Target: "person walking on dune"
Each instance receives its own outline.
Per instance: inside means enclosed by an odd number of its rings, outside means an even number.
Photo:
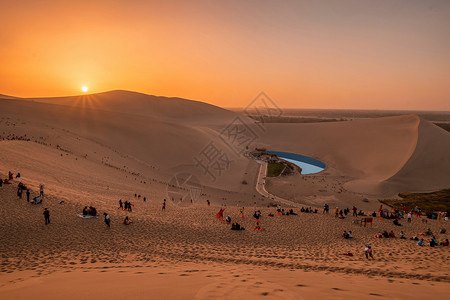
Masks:
[[[28,188],[26,192],[27,200],[27,202],[30,202],[30,189]]]
[[[369,259],[369,255],[373,260],[372,249],[370,245],[366,245],[365,249],[365,253],[366,259]]]
[[[45,223],[46,225],[50,223],[50,213],[47,208],[45,208],[43,214],[45,219]]]
[[[110,227],[111,220],[109,214],[108,215],[105,211],[104,216],[104,221],[107,226]]]

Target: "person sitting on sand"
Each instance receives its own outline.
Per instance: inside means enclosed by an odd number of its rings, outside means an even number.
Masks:
[[[292,208],[289,210],[289,214],[292,215],[298,215],[298,214],[294,212]]]
[[[37,196],[33,198],[30,202],[32,204],[38,204],[42,203],[42,198],[39,196]]]
[[[383,237],[388,238],[389,238],[389,234],[386,230],[382,233],[383,235]]]
[[[232,230],[244,230],[244,227],[241,227],[239,223],[233,223],[231,229]]]
[[[428,230],[426,232],[427,235],[433,235],[433,233],[429,227]]]
[[[376,213],[375,210],[372,214],[372,217],[376,217]]]
[[[348,239],[348,235],[347,231],[344,230],[343,235],[344,238],[347,239]]]
[[[406,239],[406,238],[403,231],[401,231],[400,235],[400,239]]]
[[[262,228],[259,223],[260,222],[257,222],[255,228],[254,226],[254,230],[262,230]]]
[[[422,239],[416,244],[419,246],[423,246],[424,240]]]
[[[402,226],[403,225],[399,223],[398,219],[395,219],[393,222],[394,225],[398,226]]]
[[[370,245],[366,245],[365,249],[364,252],[365,250],[365,255],[366,259],[369,259],[369,256],[373,259],[372,249]]]
[[[348,231],[348,238],[353,238],[353,236],[352,231]]]
[[[133,222],[128,218],[130,217],[126,216],[123,222],[124,225],[129,225]]]
[[[449,241],[447,238],[445,241],[440,243],[441,246],[449,246]]]
[[[360,210],[357,215],[360,216],[365,216],[364,212],[361,210]]]
[[[430,247],[434,247],[438,245],[437,241],[433,238],[432,238],[429,243],[430,245]]]
[[[391,230],[388,235],[390,239],[391,238],[395,238],[395,235],[393,231]]]
[[[91,206],[89,208],[88,214],[92,216],[96,216],[97,214],[96,208]]]
[[[225,220],[227,224],[230,224],[231,222],[231,217],[228,215]]]
[[[300,211],[301,212],[305,212],[305,208],[303,206]]]
[[[411,240],[417,241],[420,239],[416,236],[414,236],[409,239]]]
[[[88,214],[88,210],[87,206],[85,206],[82,212],[83,216],[89,215]]]

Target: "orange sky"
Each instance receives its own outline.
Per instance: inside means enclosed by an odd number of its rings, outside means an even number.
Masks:
[[[173,96],[199,100],[226,107],[246,106],[261,91],[265,91],[281,107],[316,108],[354,108],[450,110],[450,1],[389,0],[321,1],[151,1],[147,0],[63,1],[34,0],[8,1],[0,0],[0,93],[25,97],[73,95],[80,94],[82,85],[88,86],[91,92],[124,89],[158,95]]]

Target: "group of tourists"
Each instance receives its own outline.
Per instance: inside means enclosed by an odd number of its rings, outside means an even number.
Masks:
[[[97,211],[95,207],[91,206],[89,206],[89,208],[86,206],[85,206],[82,212],[83,216],[97,216]]]
[[[119,209],[126,210],[130,212],[132,212],[132,207],[135,205],[130,202],[131,201],[125,200],[125,202],[123,202],[121,198],[119,201]]]

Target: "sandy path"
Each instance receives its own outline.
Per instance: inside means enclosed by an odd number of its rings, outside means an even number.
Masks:
[[[265,178],[267,175],[267,168],[268,164],[265,162],[257,161],[260,165],[256,183],[256,188],[257,192],[263,196],[272,200],[288,206],[291,207],[298,207],[302,206],[301,204],[281,198],[268,192],[265,188]]]

